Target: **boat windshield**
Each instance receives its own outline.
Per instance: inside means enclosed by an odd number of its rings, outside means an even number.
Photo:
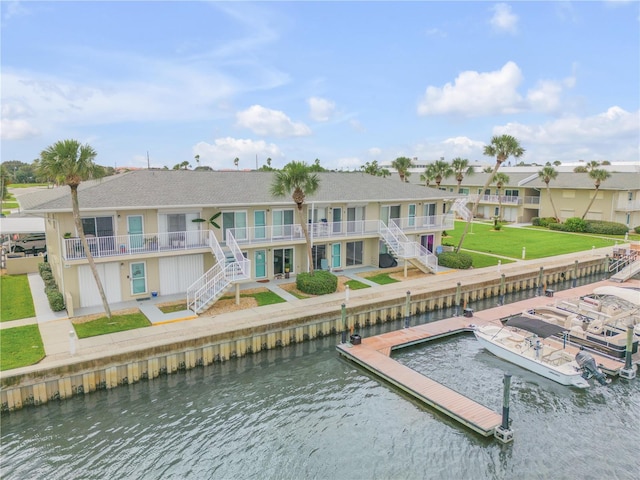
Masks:
[[[516,316],[508,319],[505,325],[510,327],[514,327],[522,329],[538,335],[539,337],[546,338],[565,331],[568,330],[564,327],[553,324],[542,320],[520,316]]]

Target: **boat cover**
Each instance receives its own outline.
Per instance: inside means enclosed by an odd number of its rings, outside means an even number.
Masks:
[[[520,328],[535,334],[542,338],[546,338],[565,331],[568,330],[561,326],[537,319],[520,316],[516,316],[507,320],[506,326]]]

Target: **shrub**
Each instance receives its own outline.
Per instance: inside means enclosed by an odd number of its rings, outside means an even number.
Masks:
[[[39,272],[42,277],[43,272],[47,272],[51,273],[52,272],[51,267],[49,263],[39,263],[38,266]]]
[[[468,269],[472,267],[472,257],[466,253],[458,252],[460,253],[452,252],[442,252],[438,257],[438,261],[439,265],[444,266],[449,268],[462,269]]]
[[[305,293],[315,295],[322,295],[336,292],[338,283],[337,277],[330,272],[319,270],[312,275],[309,273],[304,272],[297,275],[296,280],[296,286],[298,290]]]
[[[557,223],[557,220],[553,217],[534,217],[532,220],[532,225],[537,226],[545,227],[546,228],[550,226],[552,224]]]
[[[640,234],[640,226],[636,226],[634,229],[635,233]]]
[[[628,231],[628,227],[621,223],[605,221],[587,221],[587,227],[586,232],[591,233],[611,235],[625,235]]]
[[[564,223],[566,231],[573,232],[587,232],[587,222],[579,217],[572,217],[567,219]]]
[[[57,290],[50,290],[47,292],[47,296],[50,306],[53,311],[60,311],[65,309],[64,297],[61,292]]]
[[[550,223],[547,227],[551,230],[564,231],[569,231],[566,226],[565,224],[559,223]]]

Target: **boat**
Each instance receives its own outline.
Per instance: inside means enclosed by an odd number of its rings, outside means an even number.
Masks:
[[[592,356],[584,350],[580,350],[575,357],[563,348],[562,344],[558,342],[551,342],[544,339],[565,331],[564,327],[552,324],[539,319],[518,316],[510,318],[504,325],[489,324],[474,328],[474,334],[479,343],[487,350],[498,357],[563,385],[584,388],[590,387],[589,379],[594,376],[602,386],[610,381],[597,366]]]
[[[553,306],[542,306],[526,310],[522,313],[523,317],[538,319],[564,328],[556,336],[563,337],[567,332],[570,337],[569,341],[588,347],[615,358],[624,358],[626,354],[627,335],[626,326],[620,326],[614,319],[601,316],[597,318],[582,313],[578,313]],[[636,353],[638,349],[638,339],[634,338],[632,342],[632,353]]]

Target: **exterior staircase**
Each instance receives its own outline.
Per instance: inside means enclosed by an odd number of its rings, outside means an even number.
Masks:
[[[380,236],[387,246],[396,257],[405,259],[421,270],[430,273],[437,273],[438,269],[438,260],[436,255],[432,253],[426,248],[418,242],[410,241],[395,222],[391,219],[387,226],[381,220],[379,230]]]
[[[226,248],[221,246],[211,231],[209,237],[209,244],[218,262],[214,266],[188,288],[187,293],[187,308],[197,314],[201,313],[206,310],[212,305],[236,282],[250,278],[250,261],[244,257],[231,232],[226,231]]]
[[[630,263],[629,263],[615,274],[610,277],[610,281],[618,282],[622,283],[639,273],[640,273],[640,260],[636,260]]]
[[[451,208],[452,212],[453,211],[464,220],[468,222],[473,218],[472,212],[466,205],[468,198],[464,197],[455,200]]]

